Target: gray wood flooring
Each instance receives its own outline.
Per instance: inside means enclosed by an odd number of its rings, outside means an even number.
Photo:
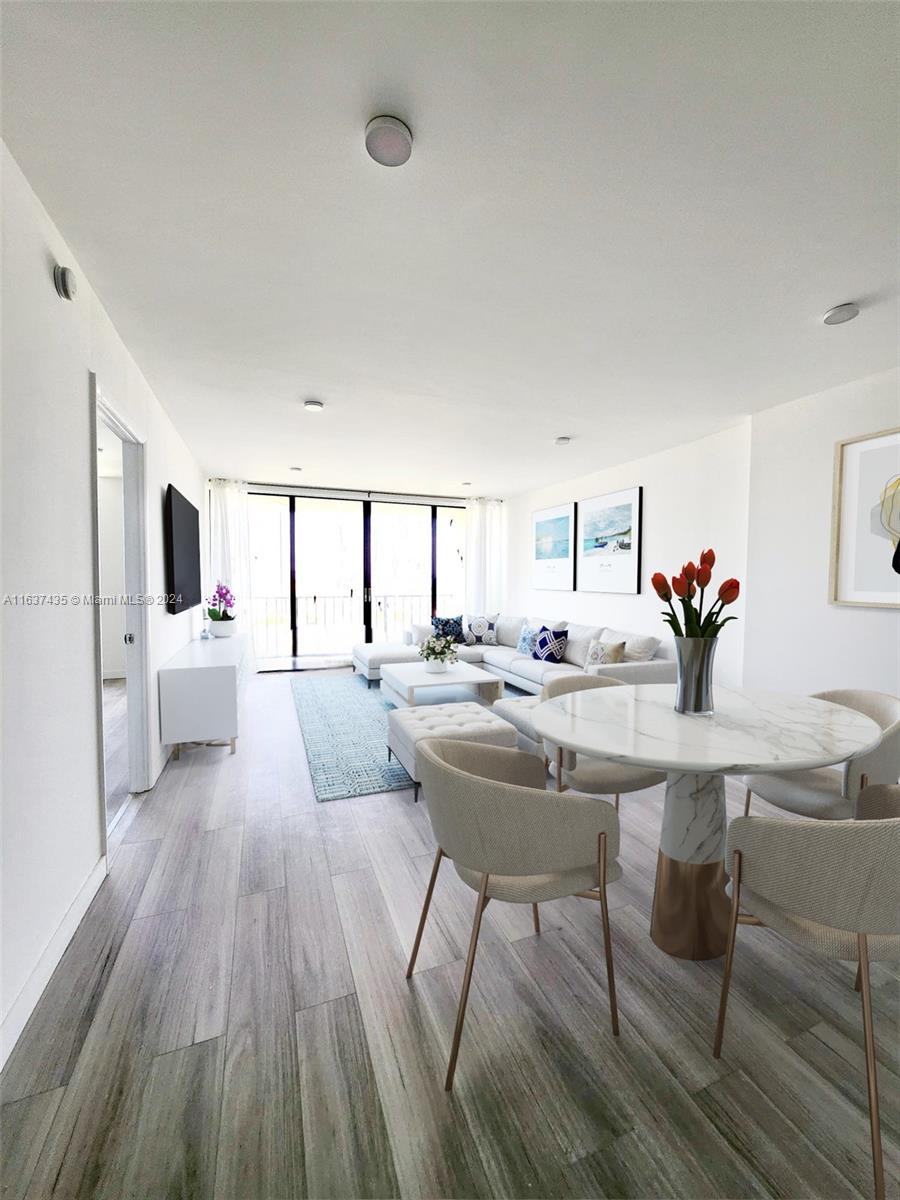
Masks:
[[[851,1197],[872,1195],[860,1006],[851,965],[821,962],[764,930],[741,928],[723,1059],[710,1055],[722,964],[670,960],[649,941],[649,922],[662,789],[622,799],[622,878],[610,891],[622,1036],[610,1036],[598,906],[574,899],[542,905],[543,933],[534,935],[529,908],[492,904],[486,911],[454,1093],[442,1088],[474,899],[449,866],[442,869],[416,975],[408,984],[403,973],[435,848],[426,810],[408,791],[316,805],[286,675],[251,681],[236,756],[218,748],[199,748],[170,763],[153,791],[132,798],[111,839],[111,868],[1,1076],[3,1200],[66,1197],[292,1200],[296,1197]],[[900,1086],[897,973],[877,963],[873,979],[889,1195],[900,1194]]]
[[[107,823],[111,825],[129,798],[129,760],[126,681],[122,679],[112,679],[103,681],[102,696],[102,712],[104,739]]]

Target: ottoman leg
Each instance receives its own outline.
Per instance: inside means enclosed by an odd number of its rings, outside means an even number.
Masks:
[[[420,784],[418,781],[414,781],[414,803],[418,803]]]

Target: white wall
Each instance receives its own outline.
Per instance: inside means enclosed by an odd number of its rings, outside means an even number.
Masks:
[[[749,590],[745,658],[746,685],[805,693],[837,687],[860,687],[900,694],[900,614],[895,610],[838,606],[828,602],[834,450],[837,441],[900,426],[900,372],[895,370],[869,377],[765,411],[753,418],[750,485]]]
[[[124,566],[123,483],[121,477],[109,476],[98,479],[98,500],[100,567],[100,591],[103,596],[121,595],[125,591]],[[120,679],[125,677],[125,610],[122,605],[103,605],[100,610],[101,634],[101,659],[103,679]]]
[[[714,578],[720,581],[731,575],[746,580],[750,437],[749,420],[740,425],[710,437],[613,468],[511,497],[505,504],[509,546],[504,608],[518,615],[565,618],[578,623],[602,625],[669,638],[671,633],[660,617],[662,605],[650,585],[650,576],[659,569],[671,577],[687,559],[697,559],[702,548],[713,547],[718,557]],[[639,485],[643,486],[642,594],[636,596],[599,593],[538,591],[531,584],[531,527],[532,511],[569,501],[575,501]],[[726,684],[741,683],[744,633],[743,600],[731,610],[741,619],[724,629],[717,652],[716,677]],[[566,453],[551,446],[547,453]]]
[[[205,488],[202,474],[119,338],[75,260],[4,146],[3,150],[2,593],[92,593],[90,369],[96,372],[103,395],[146,442],[149,534],[149,592],[163,593],[162,505],[165,486],[170,481],[204,512]],[[65,936],[102,877],[103,805],[99,794],[94,624],[90,607],[2,607],[2,622],[2,955],[0,1053],[5,1057],[64,946]],[[160,770],[168,755],[159,743],[156,668],[191,638],[199,627],[199,611],[171,616],[154,607],[150,621],[151,705],[154,771]],[[60,300],[54,290],[51,271],[56,260],[75,269],[79,289],[74,303]]]

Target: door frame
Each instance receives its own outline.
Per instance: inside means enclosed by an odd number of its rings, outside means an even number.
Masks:
[[[130,426],[100,389],[95,372],[90,372],[93,575],[94,596],[101,596],[99,520],[99,475],[97,457],[97,425],[100,420],[122,441],[123,466],[124,585],[126,596],[147,598],[148,592],[148,535],[145,475],[145,440]],[[125,635],[133,635],[133,643],[126,643],[126,684],[129,763],[129,791],[134,794],[152,788],[150,732],[149,603],[132,603],[125,604]],[[95,602],[93,609],[97,719],[98,767],[103,845],[106,855],[107,826],[101,635],[101,605]]]

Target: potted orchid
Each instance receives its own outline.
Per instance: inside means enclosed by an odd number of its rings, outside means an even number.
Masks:
[[[232,611],[235,606],[235,599],[228,586],[219,581],[213,595],[207,600],[207,614],[211,622],[211,633],[217,637],[227,637],[233,635],[236,624],[236,617]]]
[[[669,611],[661,614],[674,633],[678,674],[675,708],[677,712],[709,716],[713,712],[712,672],[718,634],[725,624],[738,618],[731,615],[723,616],[724,608],[736,601],[740,593],[740,582],[734,578],[727,579],[719,586],[715,599],[707,606],[707,593],[716,559],[714,551],[710,548],[701,553],[698,565],[691,561],[683,565],[681,572],[670,580],[659,571],[652,576],[652,584],[658,596],[668,604]],[[683,614],[680,619],[672,603],[673,595],[679,602]]]
[[[451,637],[434,634],[419,646],[419,655],[424,660],[426,673],[439,673],[446,672],[449,663],[454,663],[458,661],[458,647]]]

